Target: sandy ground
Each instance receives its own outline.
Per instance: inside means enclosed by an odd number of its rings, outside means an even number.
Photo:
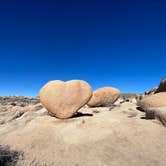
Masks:
[[[19,117],[8,122],[0,125],[0,145],[9,145],[13,149],[24,153],[24,157],[18,161],[17,165],[22,166],[91,166],[121,166],[119,165],[128,166],[166,166],[166,128],[165,128],[155,120],[146,120],[144,117],[144,113],[137,110],[135,102],[124,102],[111,109],[109,107],[95,108],[82,108],[79,112],[83,113],[71,119],[65,120],[60,120],[49,115],[45,109],[42,109],[38,111],[30,111],[25,113]]]

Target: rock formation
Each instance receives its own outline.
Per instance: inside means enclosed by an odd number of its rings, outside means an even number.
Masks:
[[[118,99],[120,95],[120,91],[118,89],[110,87],[102,87],[104,88],[97,89],[97,90],[93,92],[92,98],[90,100],[87,105],[91,107],[105,106],[111,104],[112,104]]]
[[[158,86],[154,88],[149,91],[147,91],[146,90],[145,95],[151,95],[162,92],[166,92],[166,77],[164,77],[161,81],[159,85],[160,86]]]
[[[161,92],[159,93],[158,93],[144,97],[143,99],[138,102],[138,106],[139,106],[144,110],[146,110],[153,107],[161,107],[166,106],[166,92]]]
[[[52,113],[57,117],[63,119],[69,118],[73,116],[76,112],[88,102],[92,95],[92,91],[90,86],[87,82],[80,80],[73,80],[65,82],[57,80],[53,81],[51,81],[46,84],[40,91],[40,99],[42,103],[47,110]]]

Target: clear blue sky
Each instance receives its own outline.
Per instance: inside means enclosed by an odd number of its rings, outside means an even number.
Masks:
[[[135,92],[140,93],[152,88],[158,84],[162,77],[166,75],[166,1],[162,0],[98,0],[94,1],[88,0],[42,0],[38,1],[34,0],[4,0],[0,2],[0,95],[19,95],[36,96],[42,85],[48,81],[58,79],[66,81],[72,79],[83,79],[90,83],[94,89],[104,86],[113,86],[118,88],[123,92]]]

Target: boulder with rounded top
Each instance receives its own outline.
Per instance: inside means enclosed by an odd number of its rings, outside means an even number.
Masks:
[[[46,84],[40,91],[40,98],[41,102],[46,109],[50,112],[54,114],[57,118],[64,119],[72,117],[78,110],[88,102],[92,95],[92,91],[90,86],[87,82],[80,80],[73,80],[65,82],[58,80],[54,80],[56,81],[51,81]]]
[[[100,88],[93,92],[93,93],[92,97],[88,103],[88,106],[93,107],[102,106],[106,106],[112,104],[118,99],[120,95],[120,91],[118,89],[111,87],[102,87],[104,88]]]

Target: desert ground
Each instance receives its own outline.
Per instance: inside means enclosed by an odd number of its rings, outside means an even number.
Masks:
[[[72,118],[62,120],[55,117],[42,106],[38,98],[12,97],[0,97],[0,159],[1,165],[34,166],[121,166],[166,166],[166,129],[158,120],[152,119],[146,119],[145,113],[137,109],[137,103],[136,99],[138,95],[132,94],[124,94],[113,104],[111,104],[106,107],[89,107],[86,105],[79,110]]]

